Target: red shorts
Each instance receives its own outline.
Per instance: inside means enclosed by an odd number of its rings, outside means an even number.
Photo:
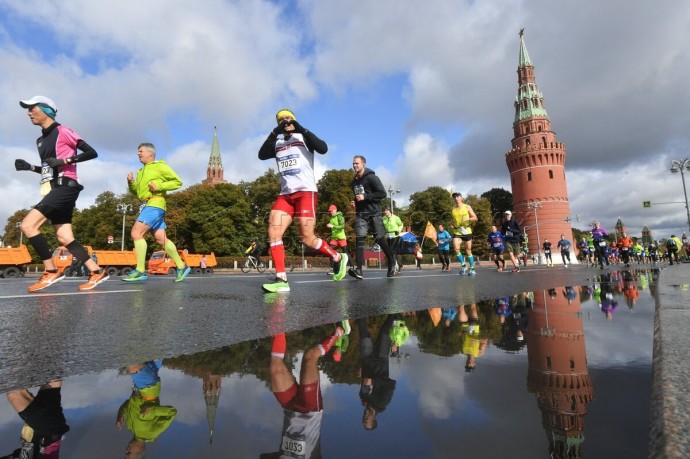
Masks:
[[[298,385],[297,383],[293,384],[290,388],[282,392],[274,392],[274,396],[283,408],[303,413],[319,411],[323,409],[323,402],[318,380],[316,383]]]
[[[332,247],[346,247],[347,245],[347,240],[343,239],[344,240],[330,240],[329,243]]]
[[[272,208],[272,210],[279,210],[288,214],[293,217],[315,218],[317,202],[317,193],[309,191],[302,191],[286,195],[279,195]]]

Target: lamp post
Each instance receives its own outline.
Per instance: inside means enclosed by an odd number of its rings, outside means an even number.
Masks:
[[[22,245],[23,241],[23,232],[21,230],[21,222],[17,222],[15,226],[18,228],[20,228],[19,233],[20,231],[20,245]]]
[[[131,204],[127,204],[121,203],[122,204],[117,204],[117,211],[122,213],[122,226],[121,247],[121,251],[124,251],[125,225],[125,219],[126,213],[130,212],[133,208]]]
[[[537,242],[538,256],[537,261],[538,259],[538,264],[541,264],[541,245],[539,233],[538,214],[538,209],[542,207],[542,202],[534,202],[528,203],[527,207],[534,210],[535,219],[535,223]]]
[[[690,171],[690,158],[686,158],[681,160],[672,160],[672,165],[670,169],[671,173],[676,173],[680,172],[681,175],[684,193],[686,212],[688,224],[688,228],[690,229],[690,209],[688,205],[688,200],[685,181],[684,178],[684,172],[686,169]]]
[[[394,194],[402,193],[401,192],[401,191],[392,185],[389,185],[388,190],[390,201],[390,208],[392,213],[394,213],[394,209],[393,198]]]

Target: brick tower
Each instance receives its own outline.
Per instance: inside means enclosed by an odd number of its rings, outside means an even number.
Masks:
[[[210,157],[207,169],[207,178],[201,181],[203,182],[201,183],[213,186],[222,183],[228,183],[223,178],[223,169],[219,146],[217,136],[217,128],[214,126],[214,137],[213,139]]]
[[[506,154],[506,161],[510,174],[513,199],[513,216],[529,236],[529,249],[531,254],[541,253],[541,245],[547,238],[552,244],[552,252],[557,253],[556,244],[562,234],[573,243],[568,194],[566,185],[565,166],[566,151],[565,144],[558,142],[545,109],[544,99],[536,84],[534,68],[528,55],[522,29],[520,33],[520,46],[518,74],[519,88],[515,103],[515,116],[513,125],[514,137],[511,142],[512,147]],[[574,246],[571,250],[571,260],[576,262]],[[556,254],[553,258],[555,263],[561,263],[561,258]]]
[[[535,394],[542,417],[542,424],[548,440],[549,457],[556,459],[574,459],[583,457],[584,427],[584,418],[587,411],[587,404],[594,400],[594,391],[588,371],[580,299],[576,287],[571,290],[557,289],[556,295],[551,297],[542,291],[536,291],[532,310],[528,312],[530,319],[527,332],[528,374],[528,392]]]

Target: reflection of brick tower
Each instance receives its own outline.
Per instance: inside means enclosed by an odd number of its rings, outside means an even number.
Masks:
[[[545,109],[544,99],[536,84],[534,68],[529,58],[521,29],[520,36],[520,51],[518,73],[519,88],[515,103],[514,136],[511,142],[512,148],[506,155],[506,161],[511,177],[514,217],[528,233],[530,253],[536,254],[539,244],[547,239],[555,245],[562,233],[572,242],[572,230],[569,220],[570,212],[565,173],[565,161],[566,155],[565,144],[558,142]],[[554,261],[560,262],[560,257],[554,257]]]
[[[595,399],[587,367],[586,353],[579,295],[569,303],[561,288],[558,294],[553,300],[544,292],[537,292],[530,315],[527,339],[528,365],[528,390],[536,395],[538,406],[542,414],[542,422],[549,444],[550,457],[575,459],[583,457],[584,428],[584,419],[587,404]]]
[[[223,177],[223,169],[219,146],[217,136],[217,128],[214,126],[214,136],[207,171],[207,178],[201,181],[205,184],[213,186],[222,183],[227,183]]]
[[[221,376],[208,373],[203,377],[203,392],[207,415],[207,419],[209,430],[209,441],[212,445],[216,413],[221,391],[221,384],[222,380]]]

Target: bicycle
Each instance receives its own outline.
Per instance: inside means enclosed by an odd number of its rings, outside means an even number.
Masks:
[[[245,262],[241,267],[241,271],[244,273],[247,273],[254,269],[255,269],[260,273],[266,272],[267,266],[263,261],[260,261],[255,257],[251,255],[247,255]]]

